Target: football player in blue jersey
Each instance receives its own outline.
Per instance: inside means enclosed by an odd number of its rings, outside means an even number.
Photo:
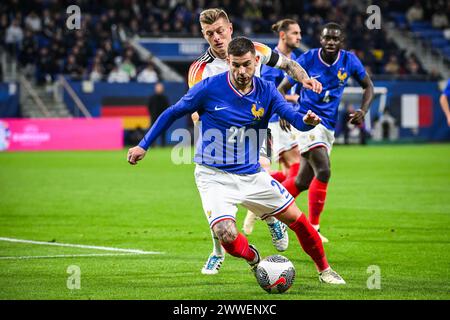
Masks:
[[[351,52],[342,49],[344,37],[343,31],[340,25],[335,23],[328,23],[322,27],[320,38],[321,48],[309,50],[298,58],[297,62],[308,71],[310,78],[319,79],[323,85],[323,91],[319,94],[302,89],[299,100],[300,112],[311,110],[322,118],[322,122],[312,130],[298,134],[298,144],[301,155],[299,172],[296,177],[285,180],[282,184],[295,198],[302,192],[309,189],[308,199],[309,215],[309,220],[316,230],[320,231],[319,219],[324,207],[329,179],[331,174],[329,157],[334,140],[334,132],[338,114],[338,109],[345,87],[350,76],[354,78],[363,89],[363,94],[360,108],[350,115],[350,123],[360,125],[364,120],[365,115],[368,111],[374,94],[373,84],[360,60]],[[292,78],[286,77],[278,87],[279,91],[284,94],[296,83]],[[329,241],[321,234],[322,242]]]
[[[275,180],[266,171],[262,170],[259,161],[259,150],[266,137],[269,120],[274,113],[285,119],[300,131],[309,131],[321,121],[311,110],[304,113],[295,110],[277,90],[274,84],[254,76],[258,60],[253,42],[246,38],[236,38],[228,44],[227,59],[230,67],[229,71],[206,79],[196,84],[175,104],[164,111],[139,144],[128,151],[127,160],[132,165],[143,159],[148,149],[161,132],[170,126],[178,117],[198,111],[201,121],[200,138],[194,159],[196,163],[195,178],[205,214],[211,228],[229,254],[246,260],[254,271],[260,260],[260,256],[258,251],[236,227],[237,204],[241,204],[262,218],[274,216],[295,232],[302,248],[313,260],[319,273],[319,281],[331,284],[345,284],[344,280],[329,266],[319,234],[296,205],[293,197]],[[314,80],[308,80],[309,84],[314,85]]]

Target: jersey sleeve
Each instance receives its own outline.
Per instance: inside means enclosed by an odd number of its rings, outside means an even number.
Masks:
[[[269,67],[266,65],[262,65],[261,72],[261,78],[267,81],[273,82],[277,85],[283,80],[284,76],[282,70],[271,67]]]
[[[253,42],[253,43],[255,47],[256,54],[260,57],[261,61],[261,64],[271,67],[279,68],[282,59],[280,55],[269,47],[268,46],[258,42]]]
[[[191,88],[198,83],[203,80],[203,74],[207,64],[207,62],[203,61],[199,61],[197,60],[192,63],[189,69],[188,74],[188,84],[189,88]]]
[[[450,97],[450,78],[447,82],[447,84],[443,92],[442,93],[448,97]]]
[[[139,143],[139,146],[145,150],[147,150],[161,133],[169,128],[172,123],[177,119],[187,114],[192,113],[201,109],[203,98],[207,89],[206,84],[207,80],[200,82],[192,87],[179,101],[165,110],[158,118],[154,124]]]
[[[300,113],[301,112],[295,110],[292,104],[286,101],[272,83],[271,85],[271,102],[273,113],[277,114],[282,118],[286,119],[290,123],[297,129],[301,131],[308,131],[314,128],[314,126],[308,125],[303,122],[303,118],[304,114]]]
[[[349,53],[350,65],[351,71],[351,75],[357,79],[358,81],[362,81],[365,77],[366,75],[366,71],[362,63],[357,56],[353,53]]]

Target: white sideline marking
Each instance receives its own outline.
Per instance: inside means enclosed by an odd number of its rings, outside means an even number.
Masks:
[[[38,241],[19,239],[12,238],[0,237],[0,241],[19,243],[33,244],[40,245],[48,245],[52,246],[69,247],[87,249],[91,249],[108,251],[119,252],[138,254],[164,254],[164,252],[149,251],[145,251],[137,249],[126,249],[110,247],[98,246],[87,245],[75,244],[60,243],[54,242],[48,242]]]
[[[95,257],[112,256],[116,256],[137,255],[143,255],[143,253],[137,254],[139,253],[106,253],[104,254],[80,254],[58,255],[36,256],[10,256],[0,257],[0,260],[15,260],[32,259],[36,259],[55,258],[65,258],[86,257]]]

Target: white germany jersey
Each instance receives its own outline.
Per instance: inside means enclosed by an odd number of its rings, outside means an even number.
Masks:
[[[200,81],[212,76],[225,72],[229,70],[229,66],[225,60],[217,57],[213,54],[210,47],[206,52],[191,64],[188,74],[188,84],[190,88]],[[255,75],[259,77],[260,73],[261,65],[265,64],[269,66],[278,68],[281,63],[281,59],[280,55],[269,47],[261,43],[253,42],[257,56],[259,56],[259,62],[255,71]]]

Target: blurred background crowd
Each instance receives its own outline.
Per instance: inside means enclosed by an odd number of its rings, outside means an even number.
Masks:
[[[420,52],[409,54],[399,48],[386,32],[387,27],[411,30],[426,23],[427,30],[438,32],[442,45],[439,49],[445,54],[449,47],[450,29],[449,25],[450,2],[443,0],[432,0],[412,1],[408,0],[370,1],[380,7],[384,21],[380,30],[370,30],[364,26],[364,17],[368,1],[344,0],[282,1],[262,0],[185,0],[81,0],[77,1],[59,0],[3,0],[0,4],[0,47],[16,57],[27,74],[39,83],[52,80],[60,73],[69,75],[74,79],[102,80],[112,82],[157,82],[160,77],[160,72],[151,61],[142,61],[129,43],[120,41],[117,30],[123,30],[129,35],[138,35],[144,37],[201,37],[198,21],[199,13],[206,7],[222,7],[227,11],[234,26],[235,34],[250,36],[270,35],[270,26],[279,19],[289,17],[299,21],[302,31],[302,42],[309,47],[317,47],[320,26],[329,21],[339,21],[346,29],[346,48],[354,51],[362,61],[371,75],[406,76],[422,75],[434,80],[440,80],[437,70],[424,68],[417,56]],[[70,30],[65,27],[66,16],[65,11],[68,6],[74,3],[81,7],[82,17],[80,30]]]

